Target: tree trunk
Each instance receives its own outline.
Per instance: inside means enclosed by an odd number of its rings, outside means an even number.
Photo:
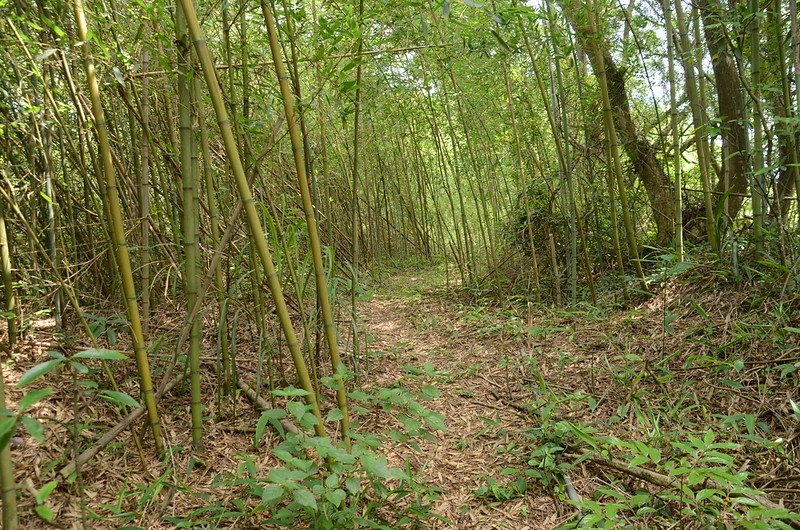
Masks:
[[[725,200],[725,212],[732,220],[736,217],[742,205],[743,197],[749,193],[747,174],[747,139],[744,124],[745,120],[741,86],[732,50],[726,38],[723,15],[727,12],[722,4],[714,0],[699,0],[698,3],[704,27],[704,34],[711,57],[717,94],[718,116],[722,133],[722,175],[716,186],[716,192],[732,192]]]
[[[613,114],[615,128],[623,148],[631,163],[648,196],[657,230],[656,243],[663,246],[669,245],[672,241],[674,233],[673,185],[659,164],[656,155],[656,149],[637,128],[631,114],[627,92],[624,71],[617,67],[610,53],[607,40],[599,31],[595,32],[585,19],[585,11],[581,0],[576,0],[565,5],[564,11],[576,34],[579,45],[590,59],[594,73],[597,77],[602,67],[597,56],[602,55]]]

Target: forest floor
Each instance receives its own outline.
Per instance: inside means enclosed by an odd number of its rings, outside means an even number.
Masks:
[[[489,499],[490,494],[479,495],[489,480],[507,480],[509,472],[519,469],[521,463],[514,447],[523,442],[519,438],[529,419],[501,401],[500,394],[510,398],[527,393],[524,381],[509,358],[520,354],[513,344],[506,345],[494,338],[477,336],[464,319],[465,312],[456,310],[451,294],[444,293],[441,286],[430,286],[430,276],[423,273],[415,275],[404,274],[395,276],[371,299],[363,303],[361,309],[372,354],[376,359],[370,371],[371,386],[387,387],[399,384],[416,393],[423,394],[423,387],[436,388],[438,396],[425,404],[445,419],[447,431],[435,433],[434,440],[421,440],[416,448],[403,444],[386,449],[391,464],[403,468],[408,460],[422,481],[441,493],[434,503],[434,511],[450,521],[434,523],[434,527],[489,529],[514,529],[553,528],[563,519],[549,496],[542,491],[535,491],[503,501]],[[364,420],[363,428],[369,431],[391,428],[391,418],[378,415]]]
[[[788,403],[800,401],[794,373],[800,368],[797,298],[780,301],[769,293],[720,285],[713,272],[699,266],[690,277],[668,282],[656,295],[624,306],[580,307],[569,311],[540,306],[523,309],[509,301],[469,300],[461,290],[446,289],[442,270],[399,270],[384,279],[373,279],[358,303],[367,345],[360,370],[365,392],[404,387],[443,420],[445,430],[432,430],[428,437],[385,439],[382,448],[392,466],[412,469],[417,479],[435,492],[432,509],[439,517],[426,523],[435,528],[472,529],[550,529],[575,516],[575,509],[565,498],[560,456],[605,437],[642,445],[618,444],[619,454],[638,450],[680,463],[684,457],[675,442],[708,433],[734,443],[725,453],[731,460],[726,469],[749,471],[748,485],[764,489],[772,499],[796,506],[800,495],[783,478],[800,476],[796,455],[800,432]],[[173,449],[167,462],[156,459],[147,441],[142,461],[127,431],[83,468],[83,502],[96,517],[87,527],[106,528],[176,528],[170,521],[202,515],[212,504],[228,512],[249,495],[241,479],[248,474],[266,474],[279,463],[272,450],[281,439],[269,431],[255,450],[252,437],[260,414],[241,396],[233,411],[206,404],[205,452],[198,456],[190,450],[189,395],[185,389],[172,392],[160,405],[165,433]],[[34,514],[36,494],[68,460],[72,441],[68,428],[75,405],[81,407],[83,447],[93,442],[121,416],[114,406],[100,399],[74,398],[76,387],[68,369],[46,375],[33,388],[49,385],[54,392],[28,412],[45,425],[44,444],[24,435],[13,451],[24,528],[52,528]],[[580,496],[609,503],[642,491],[656,494],[663,489],[589,460],[571,468],[571,481]],[[25,371],[47,359],[47,350],[59,349],[49,320],[33,325],[5,374],[12,410],[23,394],[13,385]],[[386,433],[403,429],[403,411],[353,406],[358,433]],[[59,486],[46,502],[60,528],[79,528],[80,503],[75,484]],[[203,395],[215,395],[213,329],[203,345]],[[120,365],[116,374],[123,390],[138,396],[134,369]],[[240,375],[251,381],[258,365],[253,355],[239,354]],[[168,310],[157,332],[174,336],[181,323],[167,321]],[[255,351],[245,332],[240,333],[239,352]],[[776,438],[786,441],[787,450],[777,453],[768,446]],[[269,526],[240,520],[233,528],[265,528]],[[644,518],[631,525],[650,529],[660,525]],[[691,519],[676,522],[675,528],[689,528]],[[646,461],[661,470],[665,462]],[[115,348],[125,351],[123,337]]]
[[[401,444],[386,450],[397,467],[410,460],[423,480],[441,492],[433,510],[449,521],[434,523],[437,528],[512,529],[552,529],[577,515],[564,490],[565,473],[581,498],[600,500],[596,512],[620,502],[623,509],[609,519],[638,528],[707,528],[711,521],[734,525],[763,518],[758,512],[725,511],[728,502],[699,502],[676,519],[660,519],[660,514],[634,516],[627,499],[669,497],[669,489],[624,470],[607,466],[601,460],[580,458],[581,448],[604,447],[667,473],[696,473],[698,480],[720,480],[728,491],[754,486],[767,492],[767,499],[798,510],[800,490],[787,485],[800,475],[800,411],[792,409],[800,398],[796,375],[800,370],[800,324],[797,295],[735,283],[707,265],[687,264],[664,276],[655,295],[624,303],[606,301],[603,307],[581,306],[568,310],[539,305],[527,307],[499,298],[467,299],[463,291],[444,288],[444,279],[425,270],[398,274],[385,281],[361,307],[376,362],[371,372],[374,385],[434,386],[441,395],[425,405],[442,414],[448,428],[416,450]],[[387,427],[383,417],[366,428]],[[576,467],[560,465],[562,458],[579,462]]]

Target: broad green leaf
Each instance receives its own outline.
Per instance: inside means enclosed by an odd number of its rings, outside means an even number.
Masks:
[[[298,419],[298,423],[305,429],[310,429],[318,424],[318,419],[314,414],[310,413],[305,413],[302,417]]]
[[[265,413],[270,411],[266,411],[259,416],[255,430],[254,439],[254,448],[257,448],[259,443],[263,437],[268,423],[270,420],[269,416]]]
[[[337,488],[339,485],[339,474],[333,473],[326,477],[324,483],[326,488],[331,489]]]
[[[283,497],[284,491],[282,487],[278,485],[271,484],[266,487],[262,490],[261,499],[262,504],[269,505],[275,504]]]
[[[75,371],[76,372],[80,374],[87,374],[91,371],[90,370],[88,366],[80,362],[76,361],[71,361],[70,365]]]
[[[637,507],[641,506],[648,502],[651,498],[651,495],[647,493],[637,494],[632,496],[629,501],[633,507]]]
[[[0,419],[0,450],[4,449],[7,445],[9,441],[12,436],[16,425],[17,418],[13,416]]]
[[[753,435],[755,432],[755,427],[756,419],[754,415],[750,414],[745,414],[744,419],[745,425],[749,435]]]
[[[54,520],[54,515],[51,509],[47,506],[43,504],[35,506],[35,511],[37,515],[47,522],[50,523]]]
[[[345,486],[350,493],[354,495],[361,491],[361,484],[359,479],[354,476],[350,476],[345,481]]]
[[[353,400],[360,401],[364,401],[369,400],[370,396],[366,393],[362,391],[358,390],[351,391],[353,392],[348,393],[349,398]]]
[[[362,455],[362,463],[365,469],[370,473],[380,478],[389,479],[401,479],[406,478],[406,474],[402,470],[395,468],[389,468],[385,458],[367,454]]]
[[[272,391],[273,395],[281,397],[301,397],[309,395],[306,390],[300,389],[293,387],[287,387],[280,389],[276,389]]]
[[[338,508],[344,500],[346,498],[346,494],[344,490],[340,489],[334,489],[336,490],[326,492],[325,495],[326,499]]]
[[[270,470],[268,474],[268,478],[271,482],[285,486],[293,487],[296,486],[295,482],[303,480],[308,477],[309,474],[299,469],[290,469],[283,467],[277,467]]]
[[[292,401],[287,404],[286,408],[298,421],[302,419],[306,412],[306,405],[300,402]]]
[[[25,429],[36,441],[41,443],[44,442],[44,427],[39,421],[32,417],[28,416],[23,416],[21,419],[21,423]]]
[[[102,398],[113,403],[130,407],[134,409],[139,408],[140,404],[132,397],[126,393],[120,391],[104,390],[99,394]]]
[[[442,432],[447,431],[447,427],[441,414],[435,413],[431,413],[424,418],[427,425],[434,429]]]
[[[698,492],[695,496],[695,501],[698,502],[705,500],[712,497],[716,494],[723,494],[722,490],[714,489],[703,489]]]
[[[336,447],[331,447],[328,451],[329,456],[333,458],[337,462],[348,465],[355,463],[356,457],[350,453],[343,449]]]
[[[19,405],[19,409],[20,413],[23,413],[29,409],[34,405],[49,395],[53,392],[53,388],[45,388],[43,389],[34,390],[25,394],[21,399]]]
[[[306,508],[313,510],[317,510],[317,502],[312,492],[305,488],[299,488],[294,491],[294,500],[300,505]]]
[[[119,360],[127,360],[127,356],[117,351],[105,349],[98,349],[92,348],[77,353],[72,356],[73,359],[83,359],[106,360],[110,361]]]
[[[36,496],[36,500],[37,504],[43,504],[52,492],[58,485],[57,481],[54,480],[47,483],[37,492]]]
[[[38,364],[31,368],[22,375],[17,383],[16,387],[23,387],[28,385],[37,379],[53,370],[63,362],[63,359],[52,359],[39,364]]]
[[[421,388],[421,392],[424,399],[429,400],[433,399],[437,399],[440,397],[441,393],[437,388],[431,385],[425,385]]]
[[[744,505],[757,507],[762,505],[757,501],[747,497],[739,497],[732,500],[732,504],[740,504]]]
[[[408,416],[402,415],[397,417],[397,418],[403,425],[407,431],[411,434],[416,434],[423,425],[417,420]]]
[[[329,411],[329,412],[326,417],[326,422],[333,422],[342,420],[343,418],[342,412],[338,408],[334,408]]]

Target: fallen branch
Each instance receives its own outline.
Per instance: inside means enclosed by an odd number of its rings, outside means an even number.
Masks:
[[[252,387],[240,379],[238,381],[238,386],[244,393],[247,398],[259,409],[263,411],[272,409],[272,405],[262,397],[258,395]],[[281,424],[287,432],[298,433],[300,432],[297,426],[295,426],[292,422],[285,418],[280,420]]]
[[[146,412],[143,406],[133,410],[119,422],[110,429],[91,447],[83,451],[78,457],[61,469],[59,473],[65,478],[69,477],[79,467],[85,464],[141,416]],[[157,392],[156,399],[158,399],[165,393],[172,389],[184,376],[180,375],[169,382],[162,391]]]
[[[519,413],[525,417],[529,417],[533,413],[530,409],[518,404],[503,397],[499,395],[499,393],[492,389],[488,389],[488,393],[492,395],[496,400],[510,408]]]
[[[572,453],[563,455],[573,459],[584,458],[594,463],[604,467],[610,468],[666,489],[672,489],[679,486],[680,479],[676,477],[670,477],[666,475],[637,466],[631,466],[626,462],[608,457],[603,457],[592,453],[588,451],[584,451],[579,454]],[[751,494],[733,494],[733,496],[743,497],[757,502],[765,507],[773,509],[786,509],[785,507],[774,502],[761,495]],[[715,481],[709,479],[705,481],[705,485],[725,491],[728,489]],[[796,521],[789,521],[789,524],[794,528],[800,529],[800,522]]]

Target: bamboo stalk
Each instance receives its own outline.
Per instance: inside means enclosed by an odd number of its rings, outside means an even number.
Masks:
[[[114,170],[105,118],[101,100],[98,81],[87,35],[87,25],[81,0],[73,0],[73,10],[77,25],[78,37],[82,45],[84,65],[88,81],[95,129],[100,150],[100,155],[105,182],[108,212],[117,256],[117,263],[122,281],[125,301],[140,382],[142,399],[147,410],[148,422],[153,434],[154,443],[157,453],[163,454],[164,446],[159,417],[156,406],[148,358],[142,330],[135,288],[120,206],[120,202]]]
[[[763,164],[763,133],[762,122],[754,108],[753,113],[752,164],[751,186],[753,217],[753,235],[757,255],[763,253],[764,207],[766,186],[762,172]],[[751,78],[752,94],[754,107],[759,105],[761,96],[761,65],[759,5],[759,0],[749,0],[748,4],[751,17],[750,24],[750,46]]]
[[[220,242],[219,208],[216,192],[216,184],[213,173],[211,155],[207,128],[205,122],[205,113],[202,105],[197,96],[200,92],[200,78],[195,76],[194,81],[195,101],[197,105],[204,179],[205,185],[206,206],[208,210],[211,240],[212,247],[217,248]],[[229,348],[227,316],[223,314],[222,309],[227,296],[221,263],[218,261],[212,269],[214,287],[219,311],[219,345],[222,368],[222,390],[224,395],[230,395],[232,388],[232,369]]]
[[[2,489],[2,513],[3,529],[8,530],[16,530],[18,527],[18,521],[16,495],[16,485],[10,443],[6,443],[0,450],[0,486]],[[0,365],[0,410],[6,410],[5,387],[3,371],[3,367]]]
[[[13,286],[12,268],[10,254],[10,243],[6,229],[5,214],[5,209],[2,201],[0,201],[0,271],[2,277],[4,292],[4,309],[6,313],[8,340],[9,349],[12,350],[16,342],[18,329],[16,299]]]
[[[325,334],[334,375],[339,384],[336,389],[337,404],[342,414],[341,426],[343,439],[346,446],[350,446],[350,421],[348,412],[346,392],[343,379],[344,367],[341,362],[338,350],[338,337],[330,305],[326,275],[322,259],[321,248],[309,186],[298,119],[294,111],[293,97],[282,58],[282,52],[279,44],[276,24],[271,8],[265,0],[261,0],[262,13],[267,27],[271,52],[279,84],[294,157],[296,173],[301,195],[314,266],[317,294],[323,319]]]
[[[598,73],[598,83],[600,87],[603,109],[603,120],[617,185],[617,190],[622,209],[623,221],[629,253],[638,277],[641,289],[647,292],[647,286],[639,257],[638,250],[622,167],[617,140],[604,64],[604,58],[602,52],[599,47],[595,49],[597,63],[601,66]],[[593,10],[592,0],[587,0],[587,11],[593,34],[597,34],[597,23]]]
[[[315,431],[318,436],[325,436],[326,432],[315,392],[301,351],[299,347],[283,293],[265,237],[251,191],[249,187],[231,125],[219,85],[217,75],[206,40],[198,21],[193,0],[180,0],[191,36],[209,91],[230,167],[245,210],[245,218],[262,265],[275,306],[277,315],[295,366],[296,373],[302,389],[307,392],[306,400],[317,420]]]
[[[673,24],[671,9],[671,0],[663,0],[662,7],[664,16],[667,44],[668,78],[670,97],[670,106],[672,141],[673,157],[672,161],[675,186],[675,226],[674,230],[675,236],[675,246],[679,261],[683,261],[684,257],[683,221],[682,176],[680,143],[680,130],[679,117],[675,79],[675,44]]]
[[[197,195],[197,171],[196,144],[193,132],[194,124],[193,92],[190,67],[191,50],[183,11],[179,3],[176,4],[175,31],[176,29],[178,102],[179,120],[180,154],[183,206],[182,227],[184,258],[184,279],[187,310],[188,315],[198,298],[198,244],[197,240],[198,218],[196,205]],[[190,333],[188,358],[190,379],[192,440],[194,449],[199,449],[202,445],[202,399],[200,379],[200,362],[201,320],[198,314],[189,321]]]
[[[151,306],[151,292],[150,288],[151,274],[150,229],[151,222],[150,211],[150,175],[151,171],[150,104],[149,80],[145,78],[142,83],[140,110],[142,124],[139,181],[139,190],[138,197],[139,201],[140,233],[141,246],[140,255],[141,264],[140,275],[142,290],[142,326],[144,335],[149,334]],[[149,52],[146,48],[142,53],[142,69],[146,70],[149,65]]]

